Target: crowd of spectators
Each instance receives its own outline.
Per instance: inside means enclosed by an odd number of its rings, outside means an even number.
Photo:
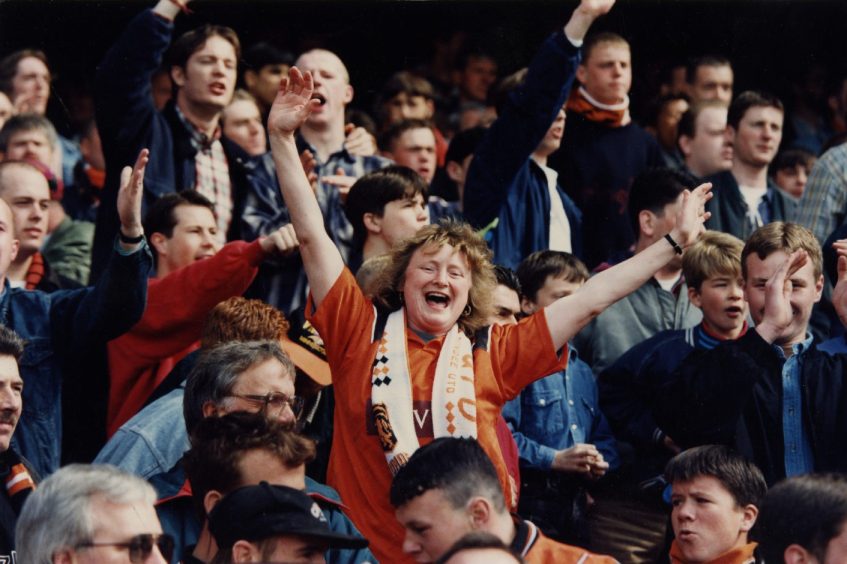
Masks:
[[[357,104],[349,69],[339,54],[317,46],[295,55],[267,41],[243,46],[235,29],[210,22],[176,36],[174,21],[191,22],[191,0],[160,0],[134,17],[100,60],[91,97],[94,115],[63,136],[46,116],[54,70],[38,44],[0,55],[0,474],[0,561],[46,564],[72,562],[329,562],[770,564],[847,562],[847,77],[817,64],[797,73],[792,101],[756,88],[737,93],[733,60],[714,52],[670,68],[640,122],[631,113],[632,46],[621,33],[590,30],[616,0],[582,0],[516,73],[500,77],[496,55],[471,41],[453,51],[452,61],[393,71],[367,111]]]

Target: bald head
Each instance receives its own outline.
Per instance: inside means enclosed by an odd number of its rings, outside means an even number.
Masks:
[[[344,82],[349,84],[349,74],[347,68],[339,57],[334,53],[328,50],[318,48],[307,51],[301,54],[296,61],[295,66],[302,70],[310,70],[314,73],[314,67],[323,67],[332,68],[337,72]]]

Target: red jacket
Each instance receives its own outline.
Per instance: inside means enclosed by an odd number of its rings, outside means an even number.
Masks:
[[[243,294],[252,282],[264,257],[258,240],[251,243],[236,241],[227,244],[215,255],[180,269],[163,278],[149,280],[147,307],[141,319],[130,331],[108,343],[108,357],[110,373],[110,390],[107,420],[107,434],[111,437],[119,427],[141,409],[145,402],[178,361],[198,347],[202,328],[210,310],[223,300]]]

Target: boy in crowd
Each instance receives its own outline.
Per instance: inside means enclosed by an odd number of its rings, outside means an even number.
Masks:
[[[577,357],[576,349],[569,347],[568,368],[536,381],[524,389],[519,396],[504,405],[503,414],[511,428],[520,453],[521,469],[521,495],[518,508],[519,513],[536,524],[551,538],[574,544],[587,545],[588,537],[585,521],[587,483],[604,475],[608,469],[616,469],[618,459],[613,436],[598,406],[597,387],[591,369]],[[521,304],[523,313],[529,315],[574,292],[588,279],[588,272],[584,264],[571,254],[555,251],[539,251],[529,256],[519,265],[517,273],[523,293]]]
[[[808,329],[813,305],[820,300],[823,284],[821,248],[813,234],[797,224],[774,222],[757,230],[746,243],[741,256],[744,294],[756,327],[737,340],[725,342],[710,350],[694,350],[678,368],[678,376],[658,389],[654,412],[658,426],[682,447],[713,443],[732,445],[759,466],[770,484],[785,477],[817,471],[847,471],[847,451],[842,447],[847,439],[842,421],[847,402],[843,380],[847,364],[847,355],[830,355],[818,350]],[[833,303],[840,319],[847,320],[847,258],[841,257],[838,264],[838,281],[833,293]]]
[[[760,470],[751,462],[724,446],[709,445],[690,449],[678,455],[669,462],[665,474],[671,486],[671,521],[675,536],[669,554],[671,564],[753,564],[756,560],[753,553],[757,543],[748,541],[748,534],[755,523],[761,502],[767,491],[765,480]]]
[[[770,174],[777,187],[794,203],[799,203],[802,196],[812,168],[816,160],[815,155],[802,149],[790,149],[779,153],[771,164]]]
[[[768,564],[837,564],[847,561],[847,480],[842,474],[800,476],[783,481],[772,488],[764,498],[754,536],[759,543],[758,552]]]
[[[349,262],[351,270],[355,272],[363,261],[375,256],[387,253],[395,243],[413,235],[422,227],[428,224],[426,205],[428,186],[424,179],[416,172],[404,166],[393,166],[365,175],[352,186],[344,211],[354,231],[354,245]]]
[[[691,303],[703,312],[703,322],[692,328],[665,330],[633,347],[599,375],[600,403],[618,440],[626,443],[626,452],[632,453],[613,482],[608,484],[612,504],[622,504],[637,514],[641,529],[637,541],[629,539],[633,546],[652,555],[661,548],[666,527],[666,514],[661,495],[664,484],[661,475],[670,457],[680,451],[677,445],[656,423],[652,413],[657,388],[669,379],[681,361],[695,349],[711,349],[725,340],[737,338],[746,331],[747,306],[743,298],[740,260],[743,243],[731,235],[718,232],[705,232],[699,241],[686,250],[682,263],[683,275],[688,285],[688,296]]]
[[[580,548],[558,543],[546,537],[532,522],[513,518],[507,508],[494,466],[478,442],[472,439],[439,438],[418,449],[394,477],[390,492],[391,502],[396,509],[397,520],[407,529],[402,551],[419,562],[432,562],[442,557],[456,541],[472,531],[491,532],[529,564],[539,564],[553,562],[570,564],[583,563],[615,562],[608,557],[593,555]]]

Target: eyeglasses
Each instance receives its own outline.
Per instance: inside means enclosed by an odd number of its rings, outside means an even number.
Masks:
[[[296,419],[299,418],[303,410],[304,404],[304,399],[299,396],[292,396],[279,392],[271,392],[265,395],[237,394],[229,394],[229,397],[239,398],[247,401],[262,404],[261,412],[270,417],[279,417],[284,411],[286,406],[290,408]]]
[[[80,548],[106,546],[118,547],[127,549],[129,553],[129,559],[132,564],[139,564],[145,562],[151,555],[154,545],[157,546],[164,559],[169,563],[173,555],[175,543],[174,538],[167,534],[141,534],[133,537],[126,542],[115,542],[111,543],[103,542],[87,542],[76,545],[76,548]]]

